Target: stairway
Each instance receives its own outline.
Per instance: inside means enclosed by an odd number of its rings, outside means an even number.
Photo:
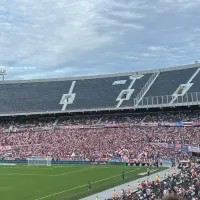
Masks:
[[[150,88],[153,84],[155,80],[156,80],[160,73],[161,72],[157,72],[153,74],[152,75],[142,89],[134,100],[134,109],[136,109],[138,105],[143,98],[146,94]]]

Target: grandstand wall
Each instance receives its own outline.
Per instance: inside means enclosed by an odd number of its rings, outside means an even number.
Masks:
[[[173,68],[158,69],[154,70],[106,75],[80,77],[56,79],[37,80],[25,81],[10,81],[0,82],[0,115],[5,116],[35,114],[62,113],[78,112],[112,110],[121,110],[128,109],[168,107],[200,105],[200,90],[199,86],[200,74],[200,64],[197,64],[181,66]]]

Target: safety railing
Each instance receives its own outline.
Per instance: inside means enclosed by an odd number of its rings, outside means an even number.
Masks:
[[[172,102],[173,97],[174,97],[173,95],[157,96],[143,97],[140,102],[141,103],[137,104],[137,100],[135,97],[134,102],[134,107],[137,106],[137,108],[143,108],[160,107],[169,107],[182,106],[199,105],[200,105],[200,92],[196,92],[192,93],[186,93],[185,95],[181,95],[177,97],[177,99]]]

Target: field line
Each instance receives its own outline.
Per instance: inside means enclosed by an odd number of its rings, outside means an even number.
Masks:
[[[45,177],[43,176],[48,176],[48,175],[34,174],[29,174],[15,173],[0,173],[2,175],[14,175],[27,176],[40,176]]]
[[[70,168],[74,167],[72,168],[76,167],[78,168],[82,167],[81,165],[77,166],[79,165],[76,166],[72,165],[74,166],[70,165],[56,166],[51,166],[47,167],[39,166],[40,165],[36,166],[32,166],[24,165],[18,166],[20,165],[12,166],[8,166],[0,165],[0,168],[6,168],[19,169],[23,169],[21,168],[26,169],[37,169],[35,170],[40,169],[38,170],[44,169],[48,169],[50,170],[58,168]]]
[[[85,171],[86,170],[92,169],[95,167],[89,167],[87,168],[86,168],[78,170],[65,173],[61,174],[53,175],[47,175],[53,177],[54,177],[66,175],[77,172]]]
[[[36,174],[26,174],[22,173],[24,174],[20,173],[0,173],[0,174],[5,175],[13,175],[28,176],[35,176],[50,177],[55,177],[62,176],[78,172],[88,170],[93,168],[95,167],[87,167],[89,168],[80,169],[82,170],[77,170],[61,174],[52,175],[48,175]]]
[[[45,199],[49,197],[55,196],[60,194],[74,190],[84,187],[85,187],[89,184],[85,184],[85,185],[78,186],[70,189],[55,193],[51,194],[52,195],[44,196],[33,200],[40,200]],[[104,179],[102,179],[91,183],[94,184],[105,181],[106,180],[108,180],[114,178],[118,176],[120,176],[120,174],[115,175]],[[126,174],[130,173],[135,171],[136,170],[131,170],[133,171],[126,172]]]

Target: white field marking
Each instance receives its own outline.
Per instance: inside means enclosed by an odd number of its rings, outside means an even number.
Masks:
[[[64,165],[60,166],[53,166],[48,169],[53,168],[51,169],[60,168],[65,168],[75,167],[79,168],[77,167],[81,167],[83,166],[79,166],[67,165]]]
[[[84,166],[82,165],[80,164],[75,165],[69,164],[71,165],[65,165],[55,166],[51,166],[47,167],[41,166],[37,165],[39,166],[33,166],[23,165],[19,166],[21,165],[13,166],[1,166],[0,164],[0,168],[11,168],[15,169],[17,168],[21,169],[19,168],[32,169],[49,169],[64,168],[72,168],[70,167],[77,168],[82,168]],[[133,168],[139,170],[141,169],[141,167],[131,166],[115,166],[109,165],[111,166],[107,165],[95,165],[87,164],[89,165],[84,165],[85,166],[91,166],[97,168],[120,168],[118,167],[122,168],[122,167],[126,168],[130,167],[128,168]]]
[[[71,168],[69,167],[77,168],[75,167],[80,168],[82,168],[84,166],[80,164],[81,165],[72,165],[58,166],[47,168],[45,169],[49,169],[52,168],[52,169],[64,167],[62,168]],[[89,164],[87,165],[83,165],[86,166],[92,166],[92,168],[94,167],[97,168],[95,167],[100,168],[116,168],[120,166],[115,166],[101,165],[93,165]],[[127,166],[124,166],[124,168],[127,168]],[[42,169],[44,169],[43,167]]]
[[[89,167],[87,168],[86,168],[74,171],[69,172],[56,175],[47,175],[49,176],[54,177],[57,176],[55,177],[60,176],[67,175],[72,173],[79,172],[92,169],[95,167]]]
[[[40,176],[45,177],[43,176],[47,176],[49,175],[35,174],[28,174],[14,173],[0,173],[2,175],[13,175],[26,176]]]
[[[62,176],[78,172],[88,170],[93,168],[95,167],[88,167],[90,168],[86,168],[79,170],[73,171],[61,174],[52,175],[48,175],[36,174],[28,174],[14,173],[0,173],[0,174],[5,175],[13,175],[28,176],[35,176],[50,177],[55,177]]]
[[[16,166],[16,164],[10,163],[0,163],[0,166]]]
[[[35,170],[40,169],[40,170],[44,169],[48,169],[50,170],[58,168],[72,168],[70,167],[77,168],[75,167],[80,168],[83,166],[79,165],[71,165],[55,166],[44,167],[42,166],[32,166],[24,165],[18,166],[20,165],[14,166],[5,166],[1,165],[3,166],[0,165],[0,168],[8,168],[19,169],[23,168],[24,169],[37,169]],[[92,165],[87,165],[90,166]],[[93,164],[92,166],[94,166]]]
[[[22,166],[24,167],[20,166],[22,167],[17,166],[19,167],[15,166],[0,166],[0,168],[5,168],[18,169],[30,169],[34,170],[41,169],[39,170],[46,169],[53,169],[49,167],[48,168],[46,167],[42,168],[44,167],[39,168],[41,167],[35,167],[37,166],[32,167],[28,166]]]
[[[69,174],[76,172],[83,171],[91,169],[95,169],[94,165],[93,167],[90,167],[78,170],[64,173],[55,175],[47,175],[49,176],[53,176],[53,177],[57,176],[61,176]],[[102,166],[103,169],[108,168],[112,168],[110,167],[106,166],[108,167]]]
[[[40,200],[45,199],[49,197],[55,196],[59,194],[60,194],[74,190],[87,186],[89,184],[84,184],[86,185],[83,185],[76,187],[70,189],[55,193],[51,194],[52,195],[44,196],[33,200]],[[114,178],[118,176],[120,176],[120,174],[113,176],[103,179],[93,182],[91,183],[94,184],[105,181],[106,180],[108,180]],[[133,171],[126,172],[126,174],[130,173],[136,170],[131,170]]]
[[[72,168],[70,167],[77,168],[75,167],[79,168],[83,166],[77,166],[79,165],[75,166],[77,165],[73,166],[71,165],[67,165],[65,166],[51,166],[47,167],[37,166],[23,166],[27,168],[27,169],[31,168],[29,169],[41,169],[39,170],[44,169],[49,169],[50,170],[58,168]],[[14,166],[13,168],[15,168]]]
[[[0,168],[19,169],[29,169],[36,170],[37,172],[38,168],[40,170],[53,170],[57,168],[81,168],[84,166],[80,165],[68,165],[54,166],[48,167],[40,166],[36,166],[20,165],[22,166],[19,165],[15,166],[0,166]],[[101,165],[89,165],[87,166],[92,166],[99,169],[104,168],[102,169],[109,168],[117,168],[120,166],[111,166],[105,165],[107,166]],[[140,166],[139,168],[135,166],[133,167],[131,166],[130,168],[135,168],[133,169],[140,170],[141,168]],[[37,175],[39,176],[38,174],[27,174],[27,176],[30,175],[30,176],[33,175]],[[12,174],[12,175],[16,174],[14,175],[24,175],[19,173],[14,174],[16,173]],[[130,167],[128,166],[124,166],[124,168]],[[4,174],[5,173],[0,173],[0,174]],[[45,176],[46,175],[41,175],[41,176]],[[48,176],[47,174],[46,176]],[[55,176],[54,174],[53,176]]]

